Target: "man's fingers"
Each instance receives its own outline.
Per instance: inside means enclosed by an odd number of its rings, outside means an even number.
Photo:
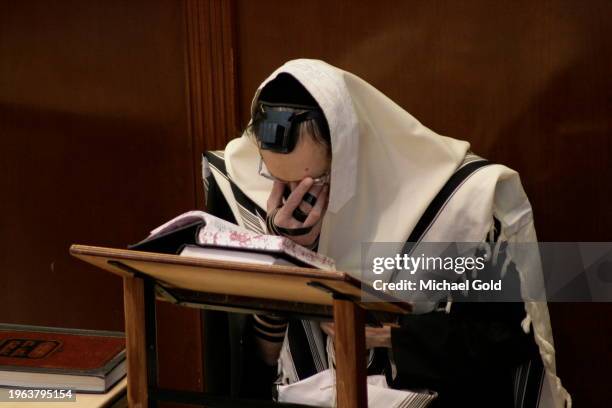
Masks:
[[[309,191],[311,187],[313,182],[312,178],[308,177],[299,183],[291,193],[285,204],[281,210],[285,214],[290,216],[295,209],[299,206],[302,200],[305,193]]]
[[[274,181],[273,187],[267,201],[267,212],[270,213],[274,209],[278,207],[282,204],[282,198],[284,189],[286,185],[283,183],[278,181]]]
[[[308,214],[308,216],[304,222],[304,226],[313,226],[319,221],[322,214],[327,203],[327,198],[329,187],[325,186],[320,194],[318,195],[316,204],[312,208]]]

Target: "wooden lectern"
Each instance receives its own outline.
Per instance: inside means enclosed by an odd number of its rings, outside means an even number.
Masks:
[[[159,400],[214,407],[299,406],[300,405],[248,400],[237,401],[204,393],[159,389],[157,381],[156,325],[155,308],[156,297],[179,305],[245,313],[280,312],[298,315],[307,318],[334,319],[336,330],[335,342],[337,403],[340,408],[367,408],[366,369],[364,358],[359,358],[365,354],[365,322],[368,318],[375,322],[392,317],[410,312],[410,305],[396,300],[344,272],[272,265],[268,266],[218,261],[120,249],[75,245],[69,249],[72,255],[94,265],[123,277],[128,373],[128,406],[135,408],[154,407]],[[361,302],[364,294],[379,301]]]

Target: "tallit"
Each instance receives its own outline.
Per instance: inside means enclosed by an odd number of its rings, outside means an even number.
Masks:
[[[296,78],[318,102],[329,122],[332,150],[332,161],[329,206],[323,222],[318,251],[334,258],[338,269],[361,276],[361,244],[369,242],[396,242],[399,250],[432,199],[463,160],[469,148],[469,143],[436,134],[376,89],[358,77],[321,61],[301,59],[287,62],[261,84],[253,100],[252,109],[256,108],[259,93],[265,84],[281,73],[287,73]],[[425,240],[446,242],[454,240],[468,242],[480,241],[492,227],[493,215],[502,222],[502,237],[510,242],[536,242],[531,207],[516,172],[502,165],[494,165],[480,171],[454,195],[443,214],[426,236]],[[553,339],[546,303],[532,301],[528,289],[542,286],[542,275],[539,257],[533,254],[509,253],[520,274],[525,303],[526,317],[523,324],[525,331],[532,325],[546,371],[549,406],[571,405],[571,399],[556,375]],[[228,174],[240,189],[264,209],[273,183],[256,175],[259,152],[252,139],[244,135],[228,143],[225,152],[225,161]]]

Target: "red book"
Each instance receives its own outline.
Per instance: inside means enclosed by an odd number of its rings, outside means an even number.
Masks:
[[[6,387],[48,389],[67,389],[82,392],[104,393],[126,375],[125,340],[123,333],[87,330],[51,328],[31,326],[21,326],[0,324],[0,386]]]

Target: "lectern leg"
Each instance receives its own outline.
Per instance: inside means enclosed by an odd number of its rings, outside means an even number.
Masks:
[[[356,304],[350,300],[334,299],[333,304],[335,328],[336,379],[337,401],[338,408],[367,408],[366,368],[365,345],[364,311]]]
[[[134,408],[146,408],[148,405],[147,382],[147,367],[145,333],[145,310],[144,281],[140,278],[135,278],[125,277],[123,282],[124,292],[125,329],[126,335],[127,368],[128,386],[127,394],[129,407]]]

